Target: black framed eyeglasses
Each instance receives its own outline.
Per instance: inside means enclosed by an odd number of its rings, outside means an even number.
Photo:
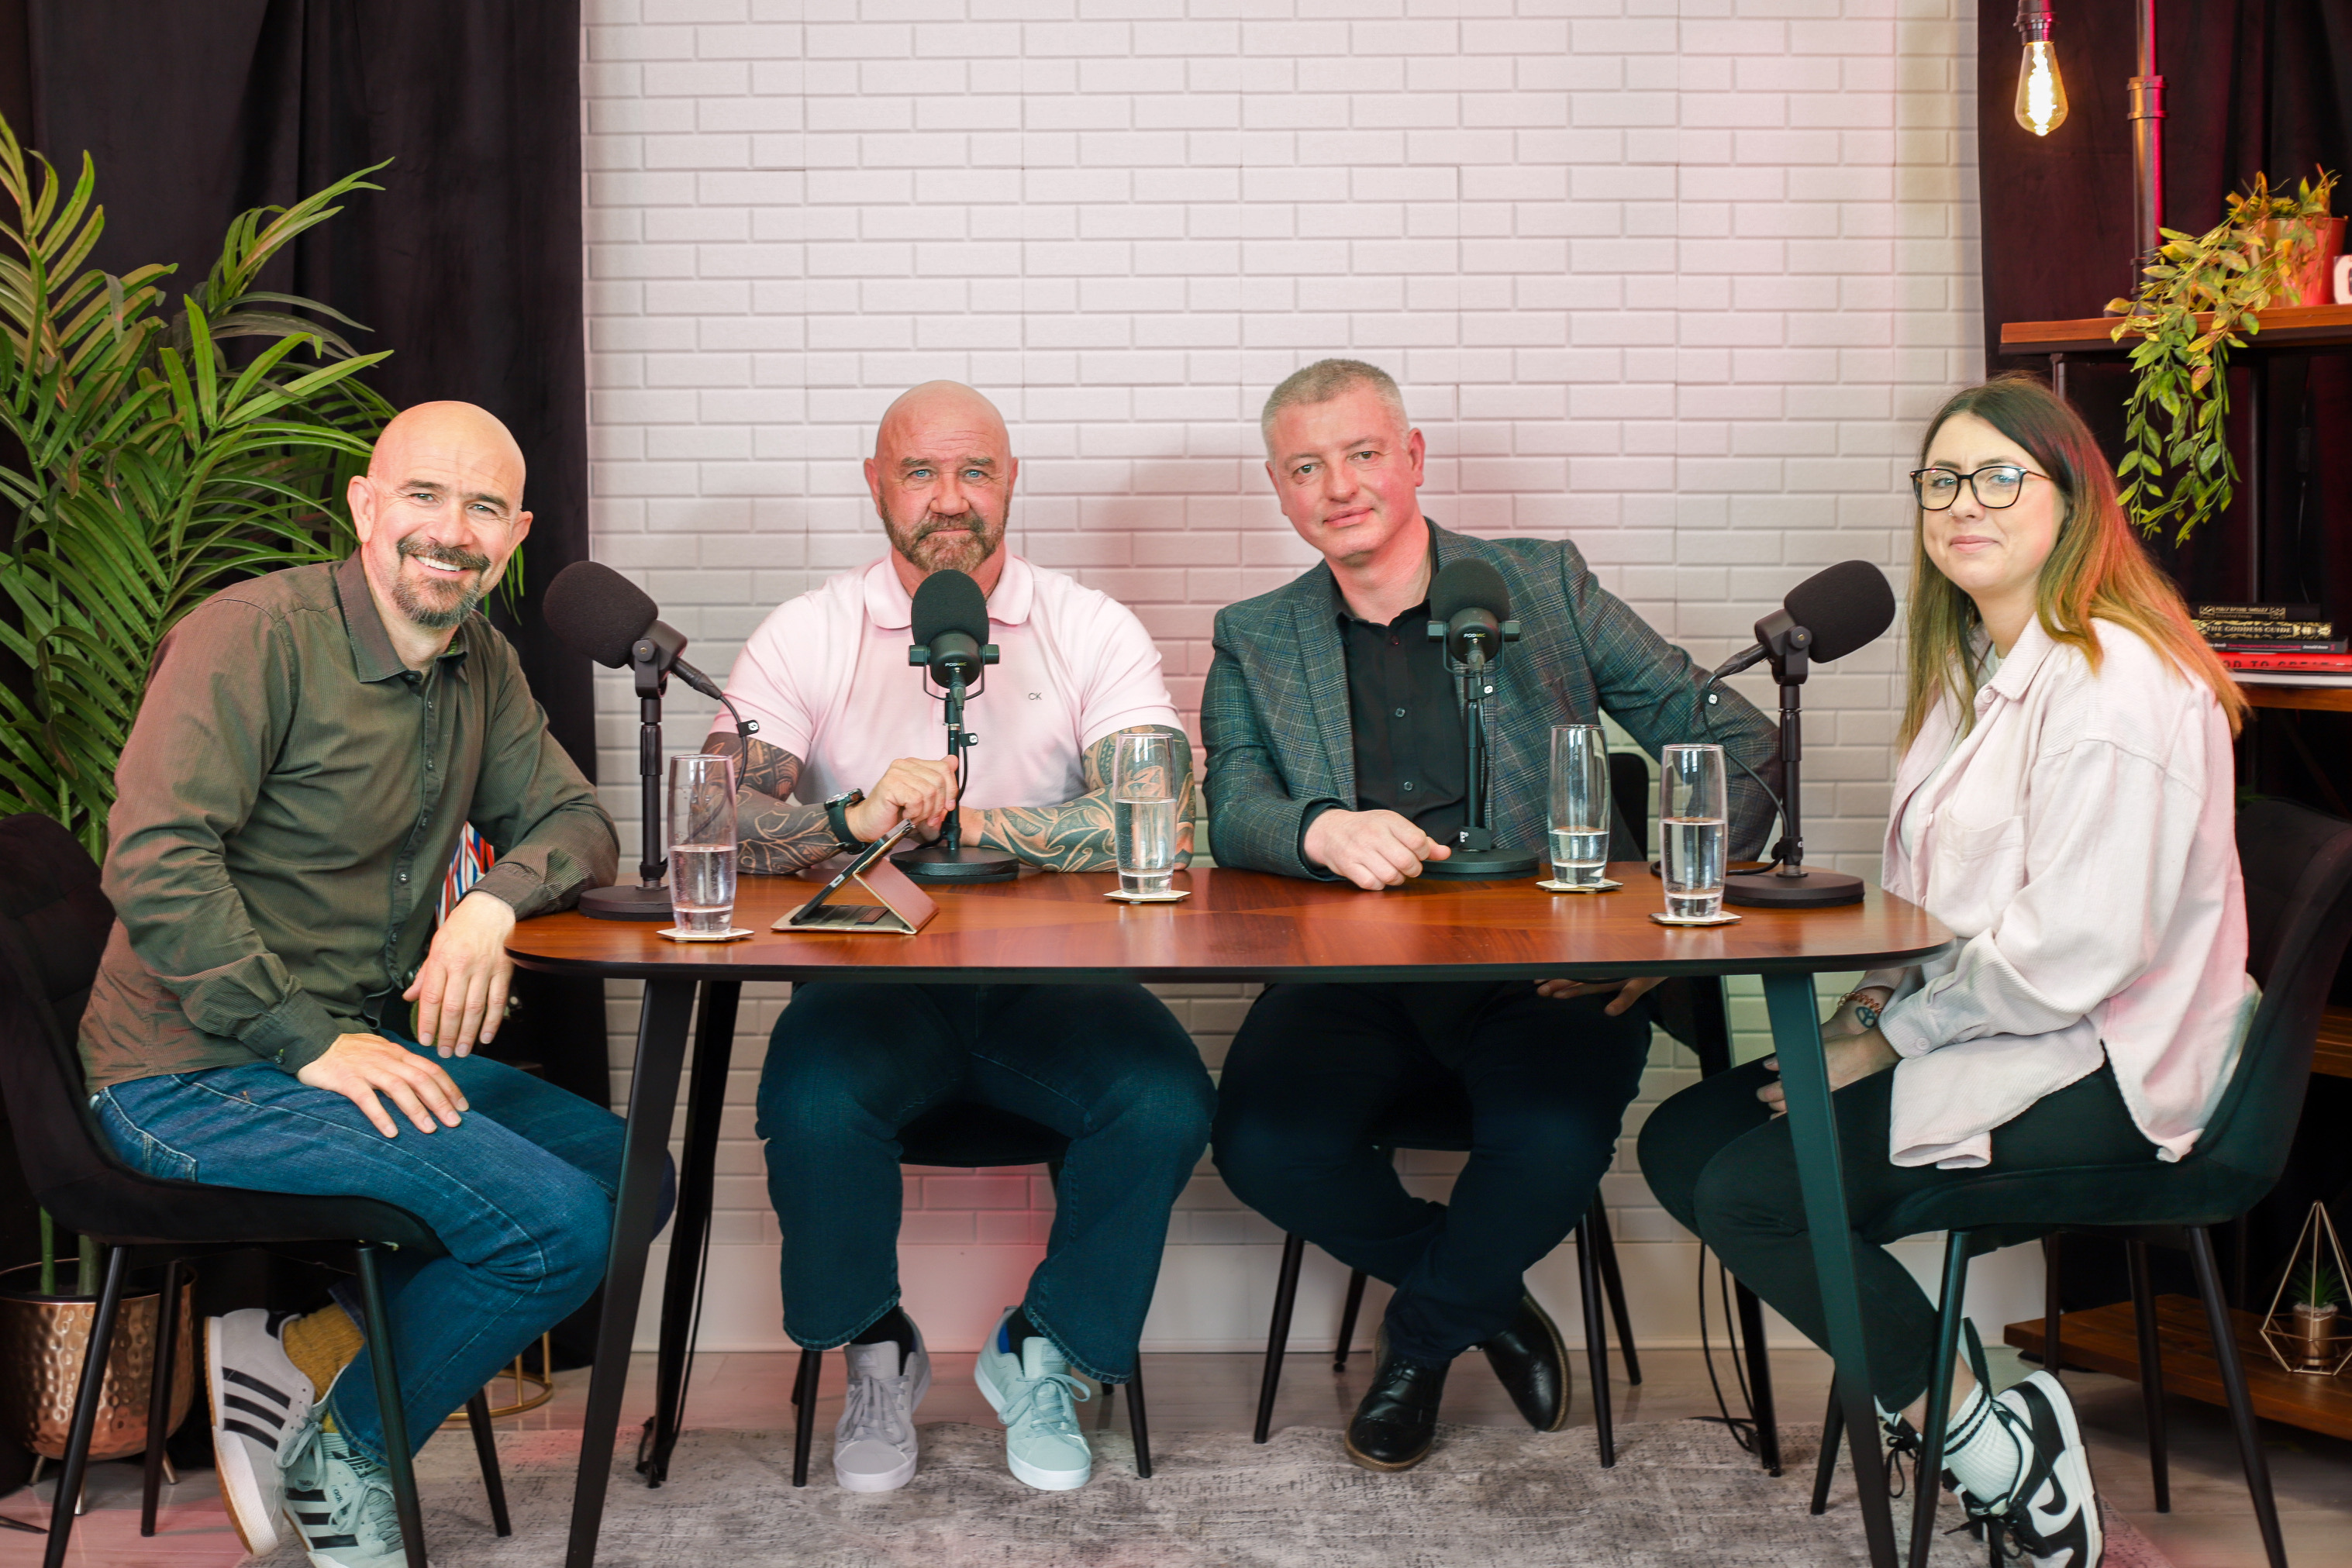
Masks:
[[[2002,509],[2016,504],[2027,476],[2046,478],[2050,476],[2014,464],[1994,464],[1964,475],[1947,468],[1932,467],[1913,471],[1909,475],[1918,506],[1925,510],[1944,510],[1954,505],[1964,481],[1981,506],[1989,509]]]

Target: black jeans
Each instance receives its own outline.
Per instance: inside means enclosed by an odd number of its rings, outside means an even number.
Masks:
[[[1030,1320],[1088,1377],[1121,1383],[1135,1375],[1138,1338],[1155,1288],[1172,1202],[1190,1178],[1205,1144],[1214,1093],[1193,1042],[1164,1005],[1138,985],[930,985],[830,982],[800,985],[774,1027],[759,1088],[757,1134],[765,1141],[769,1189],[782,1230],[782,1281],[787,1333],[804,1347],[829,1348],[849,1340],[899,1301],[897,1245],[902,1193],[898,1131],[927,1112],[959,1100],[1013,1112],[1068,1137],[1045,1259],[1034,1272],[1023,1304]]]
[[[1899,1206],[1917,1193],[1939,1187],[1987,1187],[1982,1212],[1962,1212],[1964,1225],[2032,1224],[1983,1179],[1993,1175],[2155,1161],[2156,1146],[2135,1126],[2108,1066],[2048,1096],[1992,1132],[1991,1165],[1978,1170],[1894,1166],[1888,1157],[1893,1071],[1875,1073],[1833,1092],[1832,1103],[1854,1249],[1864,1339],[1877,1402],[1885,1410],[1901,1410],[1927,1392],[1937,1312],[1924,1290],[1883,1245],[1901,1238],[1889,1223]],[[1788,1124],[1754,1097],[1774,1075],[1752,1061],[1681,1091],[1652,1114],[1638,1138],[1642,1169],[1661,1206],[1715,1250],[1734,1275],[1824,1349],[1825,1323]]]
[[[1218,1168],[1238,1197],[1278,1225],[1396,1289],[1384,1322],[1392,1354],[1441,1364],[1507,1326],[1523,1294],[1522,1274],[1563,1240],[1588,1208],[1645,1064],[1651,1017],[1643,1006],[1619,1019],[1603,1016],[1606,998],[1553,1000],[1537,997],[1532,981],[1495,984],[1276,985],[1255,1003],[1226,1057],[1213,1146]],[[1430,1128],[1448,1122],[1471,1150],[1446,1205],[1412,1196],[1374,1137],[1401,1124]]]

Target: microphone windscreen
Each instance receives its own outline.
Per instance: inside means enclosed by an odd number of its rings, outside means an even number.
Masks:
[[[1493,615],[1498,622],[1511,618],[1508,591],[1499,572],[1486,561],[1474,558],[1464,558],[1445,565],[1435,575],[1430,590],[1430,613],[1432,621],[1450,622],[1456,614],[1465,609],[1483,609]]]
[[[1785,598],[1782,605],[1791,619],[1812,632],[1809,659],[1819,664],[1833,661],[1872,642],[1890,627],[1896,609],[1891,587],[1881,570],[1867,561],[1849,560],[1828,568],[1796,586]]]
[[[658,616],[658,605],[640,589],[609,567],[592,561],[579,561],[562,570],[550,581],[541,604],[547,623],[571,649],[607,666],[618,668],[629,665],[633,643]]]
[[[919,586],[912,599],[911,639],[914,643],[929,645],[943,632],[962,632],[978,644],[989,642],[989,621],[986,599],[974,579],[965,572],[950,568],[932,571]]]

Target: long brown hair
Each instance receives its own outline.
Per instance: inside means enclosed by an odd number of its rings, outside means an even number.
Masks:
[[[2131,630],[2168,659],[2184,678],[2201,680],[2212,689],[2235,735],[2248,705],[2229,671],[2198,634],[2177,587],[2147,557],[2118,503],[2114,475],[2081,416],[2041,381],[2013,371],[1953,395],[1930,422],[1921,444],[1921,465],[1943,424],[1958,414],[1974,414],[2024,450],[2054,483],[2062,503],[2059,532],[2035,587],[2037,618],[2049,637],[2079,649],[2095,672],[2103,660],[2093,621],[2101,619]],[[1906,747],[1945,694],[1956,700],[1963,733],[1973,722],[1979,668],[1970,643],[1980,621],[1973,601],[1932,562],[1924,543],[1926,512],[1915,521],[1913,570],[1909,595],[1907,691],[1900,743]]]

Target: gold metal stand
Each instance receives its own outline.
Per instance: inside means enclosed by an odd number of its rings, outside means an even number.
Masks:
[[[552,1381],[551,1335],[543,1333],[539,1343],[541,1367],[536,1373],[526,1368],[526,1354],[518,1355],[506,1372],[486,1387],[486,1392],[499,1388],[505,1380],[511,1379],[514,1399],[507,1405],[492,1404],[488,1413],[493,1420],[509,1417],[539,1408],[550,1400],[555,1392]],[[467,1411],[461,1408],[446,1419],[444,1426],[464,1426],[468,1419]]]

